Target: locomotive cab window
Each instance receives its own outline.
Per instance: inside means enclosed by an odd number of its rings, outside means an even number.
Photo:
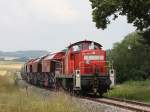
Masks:
[[[95,49],[101,49],[99,47],[92,42],[89,46],[89,49],[92,49],[90,50]]]
[[[76,45],[72,47],[73,51],[80,51],[82,49],[77,45]]]

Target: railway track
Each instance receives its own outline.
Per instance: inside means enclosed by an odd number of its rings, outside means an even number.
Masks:
[[[96,98],[95,98],[86,97],[82,99],[85,99],[99,103],[101,103],[109,105],[114,106],[125,109],[137,112],[150,112],[150,104],[140,102],[128,100],[115,98],[106,98],[108,97],[102,98]]]

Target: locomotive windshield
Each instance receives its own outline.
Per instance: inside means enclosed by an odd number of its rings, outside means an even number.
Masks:
[[[92,43],[82,43],[72,46],[72,50],[75,51],[86,50],[99,49],[99,46],[95,45],[92,41]]]

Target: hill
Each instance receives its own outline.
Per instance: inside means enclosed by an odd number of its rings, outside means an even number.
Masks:
[[[0,59],[3,60],[16,60],[23,61],[28,59],[33,58],[39,57],[48,53],[50,53],[48,51],[38,50],[30,50],[26,51],[20,51],[10,52],[6,52],[0,51]]]

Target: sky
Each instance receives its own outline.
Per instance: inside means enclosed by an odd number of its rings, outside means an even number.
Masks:
[[[101,44],[104,49],[111,49],[114,43],[120,41],[128,34],[134,31],[135,29],[131,24],[127,24],[126,16],[121,16],[115,21],[110,24],[106,30],[97,29],[94,22],[92,22],[92,14],[91,3],[87,0],[0,0],[0,51],[7,51],[30,50],[46,50],[50,52],[58,51],[65,48],[71,43],[82,40],[90,40],[95,41]]]

